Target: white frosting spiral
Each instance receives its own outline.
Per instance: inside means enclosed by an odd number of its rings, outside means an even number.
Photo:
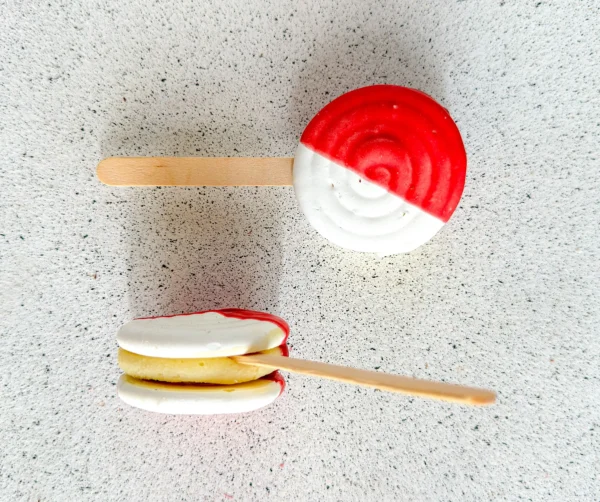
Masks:
[[[339,246],[356,251],[371,252],[387,255],[412,251],[432,238],[444,225],[443,221],[410,204],[400,197],[365,179],[354,172],[315,152],[301,143],[298,148],[294,161],[293,180],[296,196],[302,210],[311,224],[321,235]]]

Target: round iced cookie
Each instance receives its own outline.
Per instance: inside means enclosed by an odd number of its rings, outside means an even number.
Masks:
[[[163,358],[201,358],[224,357],[262,351],[280,346],[285,343],[289,334],[289,327],[284,320],[276,316],[266,313],[240,309],[222,309],[178,315],[136,319],[127,323],[120,328],[117,334],[117,341],[120,347],[135,354]]]
[[[466,173],[466,154],[460,133],[447,110],[427,95],[417,90],[391,85],[376,85],[348,92],[328,104],[311,120],[301,137],[294,161],[293,182],[299,205],[313,227],[323,236],[335,244],[354,251],[374,252],[386,255],[412,251],[429,240],[447,223],[457,206],[463,191]]]
[[[250,412],[271,404],[282,392],[286,384],[277,371],[268,376],[254,381],[232,385],[209,385],[177,384],[140,380],[125,374],[120,377],[117,387],[119,397],[127,404],[147,411],[170,414],[208,415]]]

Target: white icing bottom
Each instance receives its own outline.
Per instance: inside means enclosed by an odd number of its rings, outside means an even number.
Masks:
[[[444,226],[444,222],[383,188],[361,177],[349,169],[330,160],[300,143],[295,156],[293,174],[293,182],[297,199],[302,210],[309,221],[322,236],[341,247],[357,251],[378,253],[384,255],[410,252],[428,241]]]
[[[225,357],[267,350],[281,345],[285,338],[285,332],[274,323],[255,319],[240,319],[229,317],[213,312],[148,319],[137,319],[129,322],[120,328],[117,334],[117,341],[120,347],[137,354],[154,357],[171,358],[200,358]]]
[[[126,375],[121,375],[117,388],[119,397],[127,404],[148,411],[169,414],[208,415],[250,412],[272,403],[281,394],[281,387],[278,382],[267,379],[261,379],[241,384],[214,386],[169,384],[139,380]]]

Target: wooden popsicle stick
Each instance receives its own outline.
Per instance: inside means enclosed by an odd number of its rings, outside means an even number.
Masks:
[[[288,158],[200,157],[110,157],[101,161],[97,167],[97,175],[100,181],[108,185],[124,186],[292,186],[292,174],[293,158]]]
[[[238,363],[288,371],[307,375],[320,377],[357,385],[376,388],[382,390],[435,399],[471,405],[488,405],[495,403],[496,395],[493,391],[484,389],[412,378],[408,377],[352,368],[314,361],[310,361],[274,355],[258,354],[230,357]]]

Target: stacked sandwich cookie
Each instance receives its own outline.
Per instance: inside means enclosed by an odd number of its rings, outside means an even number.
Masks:
[[[127,404],[150,411],[174,414],[217,414],[249,412],[270,404],[281,394],[285,386],[285,381],[278,372],[254,366],[239,364],[228,357],[252,353],[289,355],[286,343],[290,328],[283,319],[266,313],[239,309],[224,309],[171,316],[136,319],[121,327],[117,334],[119,367],[125,372],[118,381],[118,394]]]

